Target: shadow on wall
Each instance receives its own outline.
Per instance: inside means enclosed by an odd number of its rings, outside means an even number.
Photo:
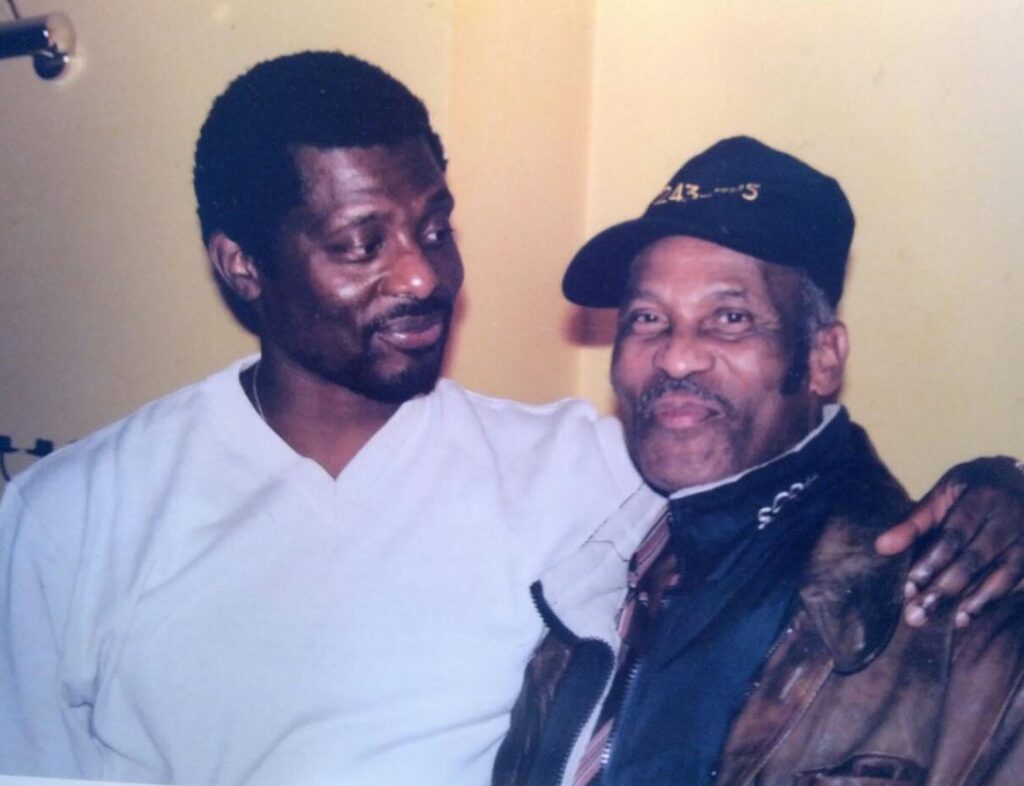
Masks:
[[[599,309],[579,307],[575,307],[564,325],[563,336],[570,342],[578,346],[591,347],[611,346],[614,342],[617,320],[617,309]]]

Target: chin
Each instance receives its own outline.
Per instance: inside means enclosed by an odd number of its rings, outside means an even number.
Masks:
[[[401,403],[417,396],[427,394],[433,390],[440,376],[440,363],[416,365],[392,375],[372,374],[357,375],[342,384],[367,398],[386,403]]]
[[[717,481],[730,476],[737,471],[730,451],[717,444],[709,444],[699,441],[695,444],[686,443],[682,444],[675,440],[648,440],[635,455],[634,460],[646,482],[659,491],[668,494],[687,488]]]
[[[432,391],[440,376],[444,351],[430,351],[416,356],[407,353],[393,354],[365,353],[343,359],[314,358],[306,366],[323,379],[371,400],[386,403],[401,403]]]

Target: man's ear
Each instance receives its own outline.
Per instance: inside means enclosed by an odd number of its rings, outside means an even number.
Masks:
[[[259,270],[254,261],[237,243],[222,232],[216,232],[211,236],[207,246],[208,255],[214,269],[224,285],[245,302],[254,302],[262,293],[262,278]]]
[[[844,323],[836,322],[819,330],[815,337],[809,360],[809,390],[821,398],[830,398],[840,390],[844,378],[845,364],[849,349],[847,331]]]

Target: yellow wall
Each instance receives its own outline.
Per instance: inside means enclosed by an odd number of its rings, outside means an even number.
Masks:
[[[1024,224],[1017,192],[1024,180],[1024,49],[1020,43],[1024,5],[1017,0],[972,4],[948,0],[811,2],[798,0],[643,2],[600,0],[596,3],[587,218],[588,233],[638,213],[684,159],[723,137],[745,132],[795,154],[839,178],[851,199],[858,222],[842,315],[851,328],[853,349],[845,396],[854,416],[868,427],[883,456],[914,491],[922,491],[944,467],[972,455],[993,452],[1024,454],[1024,346],[1020,305],[1024,292]],[[607,402],[607,351],[586,350],[581,367],[581,392]]]
[[[577,349],[565,339],[564,329],[571,311],[559,292],[563,265],[583,238],[591,12],[588,0],[489,2],[457,0],[455,8],[450,134],[451,184],[458,203],[456,218],[460,246],[466,265],[465,317],[456,336],[451,374],[467,385],[491,394],[541,402],[575,393]]]
[[[565,262],[585,235],[637,212],[684,158],[725,135],[750,132],[840,177],[860,220],[844,313],[855,345],[846,397],[897,471],[918,491],[943,467],[968,455],[996,451],[1024,454],[1024,359],[1016,310],[1022,292],[1024,224],[1017,219],[1016,185],[1024,180],[1022,56],[1017,37],[1024,21],[1021,0],[968,4],[951,0],[744,0],[570,0],[553,4],[530,0],[305,0],[301,3],[104,0],[63,1],[79,33],[82,54],[71,77],[53,85],[36,79],[27,60],[0,62],[0,430],[24,446],[39,436],[66,442],[226,363],[254,346],[228,319],[208,279],[193,212],[190,178],[192,144],[209,103],[231,77],[259,59],[303,48],[342,48],[387,67],[425,99],[448,146],[459,236],[467,265],[467,287],[450,373],[486,392],[538,400],[579,392],[608,404],[605,349],[579,349],[568,336],[601,337],[562,303],[556,286]],[[24,16],[61,8],[50,0],[19,0]]]

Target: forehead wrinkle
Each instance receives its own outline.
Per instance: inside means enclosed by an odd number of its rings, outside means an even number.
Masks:
[[[750,291],[745,288],[736,288],[732,288],[717,290],[708,293],[709,297],[719,300],[736,299],[745,300],[750,300],[752,296]]]
[[[355,196],[389,195],[396,179],[405,181],[410,189],[421,194],[436,186],[446,190],[445,178],[424,141],[418,137],[411,137],[393,145],[383,145],[339,147],[298,144],[288,146],[292,161],[299,178],[303,194],[307,197],[324,188],[332,198],[339,191]],[[344,159],[345,166],[338,166],[339,158]]]
[[[326,169],[326,176],[317,178],[317,172],[310,172],[311,177],[302,177],[304,199],[312,208],[323,209],[332,205],[341,210],[357,209],[372,201],[387,197],[388,192],[381,183],[356,170],[331,171]]]

